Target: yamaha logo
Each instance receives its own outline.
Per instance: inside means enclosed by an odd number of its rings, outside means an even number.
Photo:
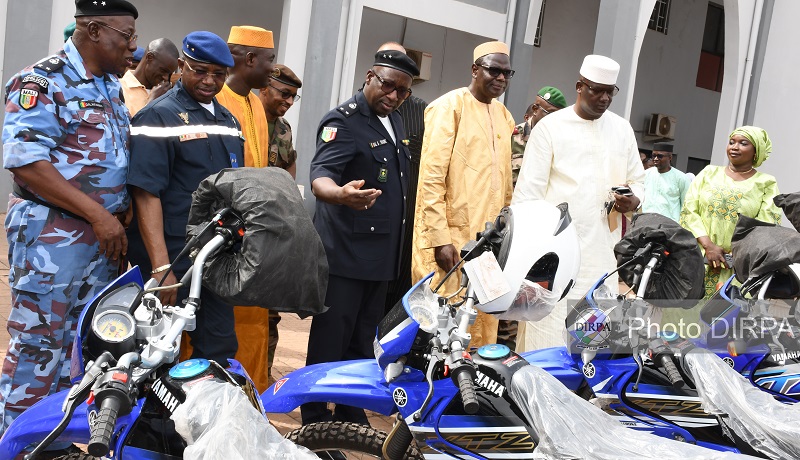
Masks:
[[[594,377],[596,373],[596,369],[592,362],[585,364],[582,369],[585,376],[585,377],[589,378],[593,378]]]
[[[404,389],[400,388],[396,388],[393,392],[393,399],[395,403],[398,407],[405,407],[408,401],[408,396]]]
[[[734,362],[732,358],[728,357],[724,357],[723,360],[729,367],[734,368]]]

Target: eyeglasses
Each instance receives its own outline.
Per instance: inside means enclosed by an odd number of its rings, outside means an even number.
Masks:
[[[654,154],[656,153],[652,154],[652,158],[655,159],[660,159],[664,158],[668,156],[667,154]]]
[[[220,80],[224,80],[227,76],[227,71],[223,72],[218,72],[198,71],[192,68],[186,60],[184,63],[189,70],[202,79],[204,79],[208,76],[211,76],[215,80],[219,81]]]
[[[609,97],[613,97],[617,95],[620,89],[615,85],[610,88],[602,88],[595,86],[590,85],[584,81],[581,80],[578,82],[586,86],[592,96],[596,96],[604,93],[608,95]]]
[[[534,107],[538,108],[544,112],[544,113],[548,115],[555,111],[549,111],[542,106],[538,104],[535,104]]]
[[[396,91],[399,99],[405,99],[412,94],[412,89],[408,88],[397,87],[394,82],[387,82],[376,73],[373,72],[373,74],[378,80],[381,84],[381,89],[384,93],[388,95],[394,91]]]
[[[501,74],[507,79],[513,78],[515,71],[511,69],[504,69],[496,67],[491,67],[484,64],[477,64],[481,67],[483,67],[492,78],[497,78]]]
[[[129,44],[138,40],[138,34],[125,32],[100,21],[92,21],[97,24],[115,31],[121,34]]]
[[[295,102],[301,98],[301,96],[296,94],[294,94],[288,91],[282,90],[268,83],[267,86],[274,89],[279,93],[281,98],[285,100],[293,99],[291,101]]]

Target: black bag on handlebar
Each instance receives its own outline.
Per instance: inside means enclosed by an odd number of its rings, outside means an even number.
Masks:
[[[791,229],[744,216],[740,216],[735,228],[731,245],[734,262],[734,271],[738,280],[742,283],[749,278],[763,275],[785,267],[793,263],[800,263],[800,233]]]
[[[616,244],[614,250],[618,266],[630,260],[639,249],[645,247],[649,243],[655,243],[664,246],[668,252],[661,266],[652,274],[645,296],[649,303],[663,308],[690,307],[691,303],[681,302],[685,300],[703,299],[704,291],[704,270],[703,257],[694,235],[671,219],[655,213],[634,214],[631,226],[623,239]],[[629,286],[633,285],[637,263],[633,263],[619,270],[619,276]],[[643,267],[649,261],[645,260],[640,263]]]
[[[325,311],[324,302],[328,278],[327,258],[321,241],[303,204],[303,200],[295,182],[287,172],[279,168],[237,168],[224,170],[203,180],[194,194],[187,229],[187,240],[200,231],[219,209],[227,207],[237,210],[244,219],[245,232],[239,251],[223,251],[213,257],[206,265],[203,275],[203,285],[233,305],[258,306],[281,312],[297,313],[301,318]]]
[[[782,208],[787,218],[797,231],[800,232],[800,192],[794,192],[796,193],[778,195],[774,197],[773,201],[776,206]]]

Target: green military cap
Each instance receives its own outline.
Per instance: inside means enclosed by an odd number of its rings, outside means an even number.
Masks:
[[[540,97],[554,106],[560,108],[565,108],[567,104],[566,100],[562,92],[558,89],[552,86],[545,86],[539,90],[538,95]]]
[[[75,31],[76,27],[76,23],[77,22],[73,21],[65,27],[63,31],[64,39],[65,42],[72,36]]]

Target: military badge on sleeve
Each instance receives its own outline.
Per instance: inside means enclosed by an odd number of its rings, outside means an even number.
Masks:
[[[19,104],[23,109],[28,110],[36,106],[38,102],[39,91],[32,89],[22,88],[20,92]]]
[[[336,138],[337,130],[337,128],[333,127],[324,127],[321,133],[320,139],[324,142],[326,143],[332,141]]]

